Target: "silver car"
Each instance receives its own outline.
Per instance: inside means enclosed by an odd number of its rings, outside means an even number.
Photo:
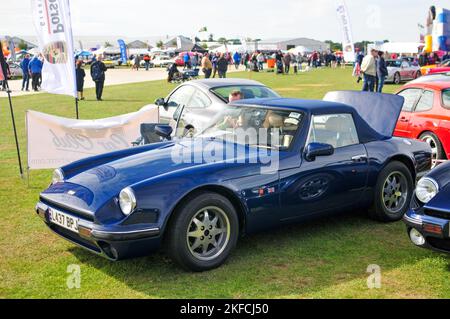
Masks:
[[[241,79],[210,79],[206,80],[195,80],[184,83],[171,92],[167,98],[160,98],[154,103],[160,107],[160,122],[170,124],[174,130],[175,137],[182,137],[194,133],[203,131],[206,127],[205,126],[221,107],[223,104],[227,104],[230,93],[234,91],[240,91],[243,99],[266,98],[276,98],[280,97],[276,92],[256,81]]]
[[[399,84],[402,82],[416,79],[421,76],[420,66],[415,66],[410,62],[406,60],[387,60],[386,65],[388,70],[388,74],[386,82],[390,82],[395,84]]]
[[[23,77],[23,72],[19,64],[15,63],[9,63],[10,74],[10,78],[19,78]]]

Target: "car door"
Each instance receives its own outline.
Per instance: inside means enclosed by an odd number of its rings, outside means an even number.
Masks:
[[[300,167],[280,171],[280,201],[283,220],[297,219],[317,214],[334,211],[357,204],[363,196],[366,189],[368,173],[368,158],[365,146],[360,143],[352,115],[348,114],[332,114],[334,115],[315,116],[311,119],[309,136],[306,145],[313,143],[323,143],[332,145],[335,149],[334,155],[330,156],[318,157],[313,161],[308,161],[304,159]]]
[[[435,93],[430,90],[423,90],[418,101],[415,106],[412,114],[410,120],[409,128],[410,134],[412,138],[418,138],[420,134],[426,131],[430,131],[434,132],[439,125],[439,119],[435,118],[431,116],[434,105],[435,97]]]
[[[408,88],[397,94],[405,98],[405,100],[401,114],[395,130],[395,136],[400,137],[404,137],[411,138],[410,124],[412,113],[421,95],[422,89],[414,88]]]
[[[160,108],[160,121],[163,123],[169,123],[175,131],[177,122],[176,119],[177,118],[176,113],[181,112],[185,105],[188,105],[195,91],[194,87],[190,85],[183,85],[178,88],[167,98],[166,102],[167,106],[167,110]]]
[[[405,61],[402,61],[401,66],[400,72],[402,80],[411,79],[411,73],[410,75],[411,69],[410,71],[410,66],[409,62]]]

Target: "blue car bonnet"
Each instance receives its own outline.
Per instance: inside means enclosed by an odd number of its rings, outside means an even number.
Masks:
[[[400,96],[391,94],[384,94],[367,92],[345,91],[328,92],[324,98],[325,101],[344,103],[356,109],[361,118],[372,128],[381,135],[388,137],[392,137],[402,110],[404,103],[404,98]]]

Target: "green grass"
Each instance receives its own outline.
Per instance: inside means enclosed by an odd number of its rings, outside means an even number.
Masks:
[[[162,254],[139,259],[112,263],[85,251],[52,234],[35,215],[34,208],[40,192],[48,186],[51,171],[32,171],[29,185],[19,178],[10,117],[6,98],[0,98],[0,105],[0,214],[0,298],[446,298],[450,297],[450,259],[443,255],[415,248],[409,243],[403,223],[382,224],[371,221],[362,214],[351,213],[317,220],[242,239],[227,264],[216,270],[199,274],[186,273],[178,268]],[[175,86],[160,81],[109,87],[105,91],[105,101],[101,103],[93,102],[94,90],[87,90],[87,101],[80,104],[80,116],[85,119],[101,118],[135,111],[167,93]],[[284,96],[321,99],[327,91],[341,89],[359,89],[349,70],[321,70],[296,76],[277,76],[273,74],[251,74],[252,78],[272,87]],[[42,94],[14,98],[14,102],[23,159],[26,158],[25,111],[30,109],[67,117],[74,117],[74,103],[70,97]],[[382,273],[382,289],[367,289],[367,267],[372,264],[380,265]],[[72,290],[66,287],[68,265],[81,265],[81,288]],[[386,90],[392,92],[399,88],[388,84]],[[232,76],[248,78],[250,74],[240,73]]]

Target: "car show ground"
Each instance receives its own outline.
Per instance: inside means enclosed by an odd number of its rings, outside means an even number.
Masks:
[[[106,76],[105,87],[110,86],[124,84],[137,83],[149,81],[154,81],[167,79],[167,72],[166,68],[150,68],[147,72],[143,67],[138,71],[134,71],[128,68],[118,68],[114,69],[108,69]],[[30,82],[30,92],[20,90],[22,87],[22,79],[14,79],[14,80],[7,81],[12,92],[12,96],[16,96],[29,95],[44,92],[33,92],[31,89],[31,79]],[[89,68],[86,68],[85,89],[94,88],[96,83],[91,79]],[[239,71],[233,67],[228,71],[231,73]],[[6,96],[5,92],[0,91],[0,97]],[[184,67],[178,67],[181,72]],[[242,65],[240,70],[240,71],[244,70]]]
[[[33,209],[40,192],[49,186],[52,171],[31,171],[29,182],[19,179],[12,127],[6,97],[0,100],[0,148],[0,199],[2,204],[0,226],[0,298],[259,298],[450,298],[450,260],[447,256],[416,248],[410,242],[403,223],[385,224],[375,222],[366,217],[366,212],[349,212],[339,215],[317,219],[301,225],[287,227],[241,239],[231,259],[220,269],[203,273],[189,273],[177,267],[162,253],[143,258],[113,263],[83,250],[51,233],[36,215]],[[272,73],[235,73],[229,76],[257,80],[270,87],[283,96],[312,99],[320,99],[330,90],[359,90],[360,86],[351,75],[351,70],[317,70],[297,75],[277,76]],[[106,87],[103,102],[96,102],[93,89],[86,89],[87,101],[80,102],[80,118],[85,119],[97,119],[132,112],[160,97],[166,96],[176,85],[161,80]],[[73,98],[46,94],[14,97],[14,104],[22,157],[26,163],[25,111],[30,109],[51,114],[73,118],[75,114]],[[80,288],[69,289],[67,285],[74,265],[80,269]],[[386,85],[386,92],[395,92],[400,86]],[[381,279],[379,289],[367,284],[376,282],[371,279]]]

